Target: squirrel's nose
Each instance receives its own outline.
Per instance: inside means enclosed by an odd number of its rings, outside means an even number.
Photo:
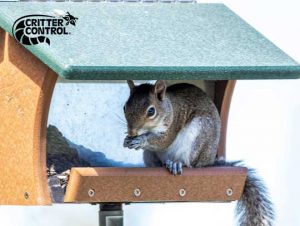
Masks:
[[[137,133],[137,129],[129,129],[128,132],[128,136],[133,137],[139,135]]]

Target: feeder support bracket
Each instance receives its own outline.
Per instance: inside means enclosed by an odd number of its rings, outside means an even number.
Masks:
[[[103,204],[100,204],[99,215],[99,225],[102,226],[123,226],[123,214],[122,203],[107,203]]]

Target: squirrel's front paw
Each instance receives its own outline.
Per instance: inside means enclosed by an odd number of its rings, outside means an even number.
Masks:
[[[181,162],[177,162],[169,160],[167,160],[165,164],[166,168],[174,175],[178,175],[176,174],[181,175],[183,172],[183,164]]]
[[[139,135],[141,136],[131,137],[127,136],[124,140],[124,142],[123,146],[128,148],[131,149],[135,149],[137,150],[143,148],[145,146],[146,140],[144,136],[143,135]]]

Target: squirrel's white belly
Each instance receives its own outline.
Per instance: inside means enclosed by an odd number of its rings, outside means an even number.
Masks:
[[[202,125],[201,120],[198,116],[198,118],[195,118],[182,129],[181,130],[177,135],[174,141],[165,151],[156,153],[159,159],[164,163],[168,160],[177,161],[182,163],[186,166],[190,167],[190,156],[193,151],[196,140],[200,133],[202,129]]]

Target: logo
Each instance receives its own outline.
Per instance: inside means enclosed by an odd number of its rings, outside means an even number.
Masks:
[[[30,15],[24,16],[16,20],[12,28],[12,32],[15,39],[24,45],[36,45],[42,43],[46,43],[50,46],[50,38],[47,36],[56,35],[69,35],[68,26],[76,26],[77,17],[75,17],[68,12],[66,14],[58,16],[44,15]]]

